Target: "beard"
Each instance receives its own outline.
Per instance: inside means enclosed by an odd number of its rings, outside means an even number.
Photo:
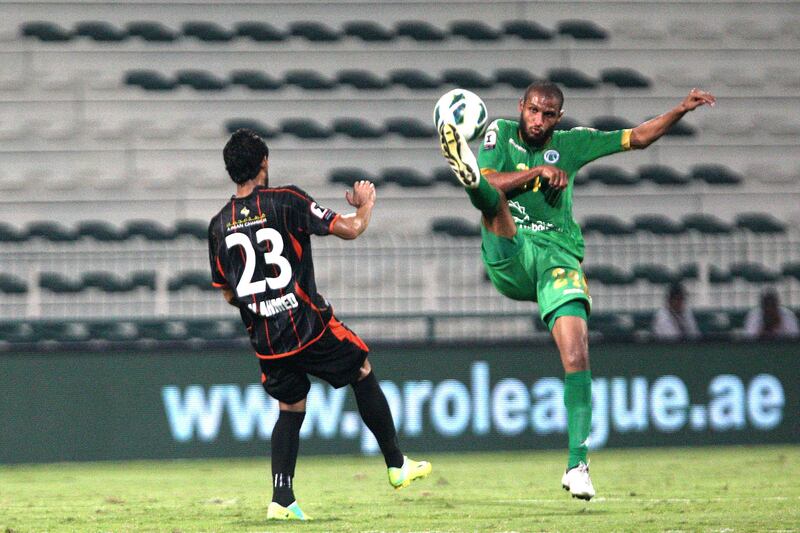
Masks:
[[[522,115],[520,115],[519,124],[519,134],[523,141],[528,145],[532,147],[539,147],[545,144],[552,134],[555,129],[555,125],[546,130],[543,130],[541,134],[537,135],[533,135],[525,129]]]

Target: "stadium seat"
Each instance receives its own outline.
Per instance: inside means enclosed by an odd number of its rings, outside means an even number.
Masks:
[[[17,321],[13,321],[9,322],[0,322],[0,341],[3,341],[13,343],[22,343],[33,342],[37,340],[34,334],[33,328],[27,322]]]
[[[446,40],[446,33],[426,21],[418,20],[406,20],[404,21],[398,21],[395,25],[395,32],[397,36],[406,36],[416,41],[425,42],[436,42]]]
[[[711,337],[729,334],[731,329],[731,323],[728,315],[725,311],[717,310],[695,310],[694,314],[699,330],[704,337]]]
[[[549,69],[547,78],[552,82],[560,84],[571,89],[589,89],[597,87],[598,82],[586,74],[576,69],[566,68],[555,68]]]
[[[84,341],[90,338],[89,326],[85,323],[80,321],[50,320],[34,320],[27,323],[32,328],[33,341],[45,341],[68,342]]]
[[[769,214],[761,213],[741,213],[735,216],[735,225],[740,228],[748,230],[754,233],[765,234],[775,234],[784,233],[786,228],[785,224]]]
[[[117,242],[125,238],[123,232],[113,225],[103,220],[85,220],[76,223],[76,233],[79,238],[91,238],[97,241],[106,242]]]
[[[152,320],[143,320],[137,322],[138,334],[138,339],[148,339],[158,341],[178,341],[188,339],[188,333],[187,328],[184,322],[177,320],[173,320],[167,321],[154,319]]]
[[[525,89],[532,83],[538,79],[527,70],[515,68],[502,68],[496,70],[494,73],[495,83],[504,83],[516,89]]]
[[[281,131],[286,134],[290,134],[302,139],[325,139],[330,137],[334,134],[328,127],[323,126],[311,119],[298,118],[292,119],[284,119],[281,123]]]
[[[44,289],[54,293],[63,294],[72,294],[80,292],[83,289],[82,282],[69,279],[62,275],[54,272],[41,272],[39,275],[39,286]]]
[[[216,340],[228,340],[244,336],[245,332],[240,321],[228,319],[193,319],[185,322],[187,337],[211,341]]]
[[[189,69],[185,70],[179,70],[176,74],[176,80],[178,84],[189,86],[198,91],[217,91],[225,89],[228,85],[228,81],[218,77],[211,73],[200,69]]]
[[[62,225],[56,222],[50,221],[32,221],[27,226],[27,235],[29,238],[38,237],[53,242],[71,242],[77,240],[77,235],[72,231],[66,228]]]
[[[338,118],[333,121],[333,128],[334,132],[345,135],[355,139],[376,139],[385,135],[385,128],[373,125],[367,121],[357,118]]]
[[[625,235],[633,235],[634,229],[629,225],[617,218],[612,216],[602,215],[595,216],[589,216],[585,218],[582,225],[583,231],[587,233],[596,232],[601,234],[610,236]]]
[[[556,127],[556,130],[568,130],[572,129],[581,125],[578,121],[568,116],[564,116],[559,122]]]
[[[187,21],[182,26],[182,32],[184,36],[196,38],[201,41],[208,42],[227,42],[233,40],[234,33],[222,27],[216,23],[207,21]]]
[[[625,340],[629,339],[634,333],[634,320],[631,314],[623,313],[593,313],[588,321],[588,325],[590,332],[601,334],[604,339]]]
[[[172,240],[174,237],[174,232],[155,221],[142,219],[128,220],[124,226],[124,231],[127,238],[131,238],[140,237],[146,240],[155,241],[161,241]]]
[[[393,31],[389,30],[378,24],[372,21],[366,20],[357,20],[345,22],[342,28],[345,35],[358,38],[366,42],[384,42],[391,41],[394,37]]]
[[[463,37],[471,41],[494,41],[499,39],[501,35],[497,30],[478,20],[460,20],[449,23],[450,35]]]
[[[218,290],[212,287],[210,273],[203,271],[185,271],[171,278],[168,283],[168,291],[173,292],[180,291],[189,287],[207,291]]]
[[[718,235],[729,234],[731,231],[731,225],[726,223],[715,216],[708,214],[699,213],[686,215],[682,220],[685,230],[694,230],[703,234]]]
[[[140,271],[131,272],[128,276],[128,282],[131,290],[135,290],[139,288],[144,288],[152,291],[156,291],[156,273],[153,271]]]
[[[581,173],[585,175],[589,183],[602,183],[609,186],[631,186],[636,184],[640,181],[638,175],[630,173],[619,167],[608,165],[592,165],[587,168],[586,171]]]
[[[676,170],[670,167],[662,165],[644,165],[638,168],[639,179],[642,181],[649,181],[657,185],[667,185],[684,186],[689,185],[690,179],[688,175],[681,174]]]
[[[378,90],[387,88],[389,84],[387,81],[379,77],[369,70],[349,69],[338,71],[335,78],[340,85],[349,85],[360,90]]]
[[[0,221],[0,243],[19,242],[26,240],[26,235],[21,231],[17,229],[13,226],[7,223]]]
[[[397,69],[389,72],[389,78],[392,84],[397,85],[402,85],[413,90],[419,90],[440,88],[441,84],[438,79],[432,77],[423,71],[412,69]]]
[[[329,90],[335,88],[335,82],[326,78],[316,71],[305,69],[300,69],[296,70],[291,70],[285,73],[284,78],[284,83],[288,85],[294,85],[306,90]]]
[[[780,273],[771,271],[762,265],[757,263],[749,262],[737,262],[729,265],[729,271],[732,276],[740,278],[752,283],[764,283],[775,282],[781,277]]]
[[[663,265],[655,264],[638,264],[633,269],[633,276],[637,279],[641,279],[646,280],[651,283],[660,285],[673,283],[673,282],[677,281],[676,275],[669,271],[669,269]]]
[[[712,264],[709,268],[709,280],[712,284],[729,283],[733,280],[732,274],[727,270],[725,270],[718,266]]]
[[[434,169],[432,179],[433,183],[442,183],[453,187],[460,188],[462,187],[459,181],[457,180],[449,166],[441,166]]]
[[[128,39],[129,35],[127,31],[123,31],[107,22],[101,21],[83,21],[75,24],[73,32],[73,35],[87,37],[99,42],[120,42]]]
[[[477,223],[468,221],[462,218],[450,217],[440,217],[433,220],[432,227],[432,232],[445,234],[454,237],[475,237],[481,235],[480,227]]]
[[[148,42],[175,42],[178,38],[178,33],[159,22],[147,21],[135,21],[127,24],[126,28],[129,35],[139,37]]]
[[[432,126],[412,118],[402,118],[391,118],[385,121],[385,125],[388,132],[395,133],[405,138],[433,138],[436,134],[435,130]]]
[[[0,292],[7,294],[24,294],[28,292],[27,283],[23,280],[11,274],[4,273],[0,273]]]
[[[695,280],[699,279],[699,266],[695,263],[681,265],[678,269],[676,277],[680,280]]]
[[[208,237],[208,231],[209,223],[202,220],[196,219],[180,219],[175,222],[174,227],[174,234],[176,238],[183,236],[193,237],[194,238],[202,241],[206,241]]]
[[[627,272],[616,266],[612,265],[592,265],[584,267],[585,273],[590,282],[599,282],[605,285],[627,285],[634,281],[633,273]]]
[[[84,289],[94,288],[109,293],[130,291],[130,286],[127,280],[122,280],[116,275],[110,272],[98,271],[90,271],[81,273],[81,284]]]
[[[166,91],[175,89],[177,86],[177,82],[168,78],[162,74],[152,70],[146,70],[132,70],[125,73],[124,82],[127,85],[138,86],[149,91]]]
[[[696,135],[696,129],[685,121],[681,121],[676,123],[668,129],[665,135],[669,137],[688,137]],[[648,121],[651,117],[648,117]]]
[[[21,27],[20,32],[23,37],[32,37],[47,42],[64,42],[72,39],[72,34],[55,23],[34,21],[23,23]]]
[[[632,89],[647,88],[651,86],[651,81],[642,74],[635,70],[630,68],[607,68],[600,71],[600,80],[604,83],[610,84],[625,89]]]
[[[637,231],[644,231],[659,235],[677,235],[683,233],[684,229],[681,223],[674,221],[663,215],[649,214],[642,214],[634,217],[634,225]]]
[[[225,128],[227,132],[232,134],[239,129],[248,129],[255,132],[264,139],[269,139],[274,138],[280,135],[279,131],[266,125],[260,121],[255,119],[239,118],[234,118],[225,122]]]
[[[258,42],[283,42],[286,38],[286,34],[268,23],[260,21],[246,21],[235,24],[234,29],[235,34],[240,37],[246,37]]]
[[[477,89],[486,89],[493,86],[494,81],[471,69],[460,68],[458,69],[445,69],[442,73],[442,82],[449,84],[456,86],[455,87],[474,90]]]
[[[298,21],[289,24],[289,33],[294,36],[304,38],[309,41],[316,42],[334,42],[340,40],[340,33],[319,22],[311,21]]]
[[[515,36],[528,41],[539,41],[552,40],[554,36],[553,32],[533,21],[527,20],[511,20],[503,23],[502,27],[504,34]]]
[[[691,175],[693,179],[703,181],[711,185],[736,185],[741,183],[742,179],[739,175],[729,168],[722,165],[710,164],[694,165],[691,170]]]
[[[591,120],[591,127],[603,131],[612,131],[624,129],[629,129],[634,127],[633,123],[621,117],[601,115],[596,117]]]
[[[562,20],[557,23],[557,33],[561,35],[567,35],[579,40],[604,40],[608,38],[607,32],[602,28],[593,22],[588,20]]]
[[[383,169],[381,173],[382,183],[388,184],[393,183],[404,188],[430,187],[433,183],[431,179],[417,171],[411,168],[397,167]]]
[[[235,70],[230,73],[229,79],[231,84],[244,86],[252,90],[256,90],[260,91],[280,89],[283,85],[282,80],[278,80],[261,71],[255,70]]]
[[[788,277],[794,278],[795,280],[800,281],[800,261],[797,261],[784,264],[781,269],[783,276]]]
[[[343,184],[349,187],[359,180],[368,180],[374,183],[377,187],[380,183],[380,179],[363,169],[352,167],[342,167],[332,169],[329,174],[328,179],[329,183]]]
[[[139,335],[138,327],[133,321],[109,320],[94,320],[87,323],[89,338],[91,339],[111,341],[131,341],[137,339]]]

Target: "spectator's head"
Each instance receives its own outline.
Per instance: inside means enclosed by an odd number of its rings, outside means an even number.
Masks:
[[[778,330],[781,325],[781,317],[779,309],[779,299],[777,291],[773,288],[768,288],[763,291],[761,297],[761,307],[763,315],[763,323],[764,333],[771,333]]]
[[[263,169],[266,178],[267,169],[268,147],[258,134],[248,129],[239,129],[233,133],[223,149],[223,156],[225,165],[231,179],[239,185],[256,178]]]
[[[683,311],[685,300],[685,292],[682,284],[677,282],[670,285],[667,295],[667,306],[673,311],[679,313]]]

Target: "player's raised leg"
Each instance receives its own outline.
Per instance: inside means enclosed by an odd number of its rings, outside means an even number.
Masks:
[[[567,411],[569,454],[566,472],[562,478],[562,486],[571,493],[573,497],[588,500],[594,496],[595,492],[589,475],[587,455],[588,450],[587,441],[591,428],[591,374],[589,366],[588,345],[588,331],[584,304],[579,301],[572,301],[562,305],[549,320],[554,320],[551,331],[558,348],[565,372],[564,401]]]
[[[395,426],[389,405],[367,358],[360,369],[359,379],[352,385],[360,415],[368,428],[373,433],[383,454],[388,471],[389,482],[396,490],[408,486],[412,481],[426,477],[432,470],[431,464],[426,461],[414,461],[403,455],[399,448]]]
[[[273,485],[273,497],[268,509],[267,518],[277,520],[310,520],[311,518],[302,511],[297,502],[293,492],[293,481],[299,448],[299,434],[305,415],[306,398],[292,404],[279,402],[280,412],[272,433],[271,440],[272,450],[271,454]]]

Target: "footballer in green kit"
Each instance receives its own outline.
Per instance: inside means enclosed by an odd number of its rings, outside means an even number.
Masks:
[[[575,497],[589,501],[595,494],[588,468],[587,441],[591,427],[591,377],[589,364],[587,319],[591,311],[591,299],[583,269],[584,243],[580,228],[572,214],[574,177],[583,166],[601,157],[628,150],[645,148],[662,136],[687,113],[703,105],[713,106],[716,100],[712,94],[694,88],[675,108],[634,128],[607,132],[586,128],[556,131],[555,127],[563,116],[564,96],[559,87],[551,82],[536,82],[528,87],[519,102],[520,121],[496,120],[489,125],[476,160],[466,141],[452,125],[445,123],[438,128],[442,153],[474,205],[482,214],[482,257],[490,279],[500,293],[512,299],[538,302],[540,316],[549,328],[557,346],[565,372],[564,400],[567,411],[569,455],[561,485]]]

